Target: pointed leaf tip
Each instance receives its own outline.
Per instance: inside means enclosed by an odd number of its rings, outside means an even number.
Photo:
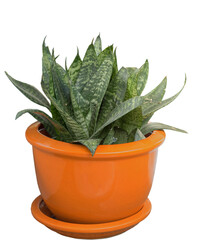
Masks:
[[[151,122],[149,123],[145,124],[147,125],[142,126],[141,131],[144,135],[145,135],[155,130],[163,130],[163,129],[176,131],[184,133],[188,133],[185,130],[181,129],[168,125],[156,122]]]
[[[102,44],[100,34],[99,34],[95,40],[94,44],[95,50],[97,57],[102,51]]]
[[[79,142],[88,148],[92,155],[93,157],[98,146],[102,140],[103,139],[88,139],[86,140],[78,140],[75,142]]]
[[[77,45],[77,56],[79,56],[79,49]]]
[[[19,81],[13,78],[6,72],[5,73],[8,78],[16,88],[30,100],[37,104],[38,104],[45,107],[49,110],[50,110],[50,106],[49,103],[44,95],[37,89],[33,86],[29,84],[22,82]]]

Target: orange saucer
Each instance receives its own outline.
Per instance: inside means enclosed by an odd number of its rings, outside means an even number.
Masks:
[[[133,215],[123,219],[116,221],[106,223],[94,224],[82,224],[72,223],[56,220],[52,213],[48,209],[41,196],[38,196],[33,202],[31,208],[32,214],[36,220],[43,224],[47,227],[56,232],[65,236],[76,238],[89,239],[105,238],[117,235],[126,231],[133,227],[144,219],[148,216],[151,210],[151,203],[149,199],[146,200],[143,207],[140,211]]]

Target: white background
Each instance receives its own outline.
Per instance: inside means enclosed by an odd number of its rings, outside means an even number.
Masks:
[[[41,69],[41,47],[43,39],[47,34],[47,44],[55,48],[56,53],[61,55],[58,61],[64,65],[64,60],[67,55],[68,66],[77,52],[75,47],[79,46],[81,57],[91,41],[100,31],[104,47],[114,43],[118,48],[118,58],[119,66],[131,66],[140,67],[147,58],[150,63],[149,80],[145,92],[152,89],[167,75],[168,79],[168,84],[166,97],[172,96],[182,87],[184,80],[184,74],[187,73],[188,81],[184,90],[178,98],[169,106],[155,114],[153,120],[172,125],[187,130],[190,134],[184,134],[168,131],[165,143],[160,147],[155,177],[153,187],[149,197],[153,206],[152,211],[148,218],[131,230],[112,239],[162,240],[175,239],[200,239],[200,209],[199,205],[200,197],[199,119],[200,105],[200,12],[199,1],[170,0],[166,1],[130,1],[126,0],[120,1],[112,0],[102,1],[77,0],[63,1],[24,1],[20,0],[16,1],[7,0],[0,3],[0,81],[1,85],[0,102],[1,140],[0,149],[1,158],[0,173],[0,239],[8,240],[13,239],[65,239],[64,237],[51,231],[33,219],[30,210],[31,203],[39,193],[35,176],[31,148],[24,136],[25,129],[35,120],[27,114],[15,122],[14,118],[17,111],[27,108],[33,108],[37,106],[25,98],[9,81],[4,74],[5,70],[17,79],[32,84],[40,89]]]

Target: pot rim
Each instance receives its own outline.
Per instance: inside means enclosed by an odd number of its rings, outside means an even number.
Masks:
[[[91,153],[85,146],[76,144],[68,143],[56,140],[51,138],[44,135],[38,130],[41,125],[41,122],[35,122],[28,127],[26,131],[26,138],[29,143],[35,147],[45,151],[63,155],[85,158],[92,158],[90,159],[99,158],[103,158],[107,157],[111,158],[113,157],[117,158],[143,154],[151,151],[157,148],[164,142],[166,135],[163,130],[157,130],[153,131],[151,135],[144,139],[137,141],[129,143],[118,144],[108,145],[99,145],[93,157],[92,157]]]

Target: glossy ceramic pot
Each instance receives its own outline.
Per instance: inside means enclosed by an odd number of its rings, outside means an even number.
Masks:
[[[104,223],[125,218],[138,212],[143,206],[147,198],[151,188],[155,170],[158,147],[162,144],[165,138],[165,131],[155,131],[149,136],[146,139],[131,143],[111,145],[100,145],[97,149],[93,157],[87,148],[81,145],[75,144],[71,144],[55,140],[47,136],[41,128],[40,123],[37,122],[28,127],[26,134],[26,138],[32,145],[37,179],[42,198],[51,212],[60,220],[75,223]]]

